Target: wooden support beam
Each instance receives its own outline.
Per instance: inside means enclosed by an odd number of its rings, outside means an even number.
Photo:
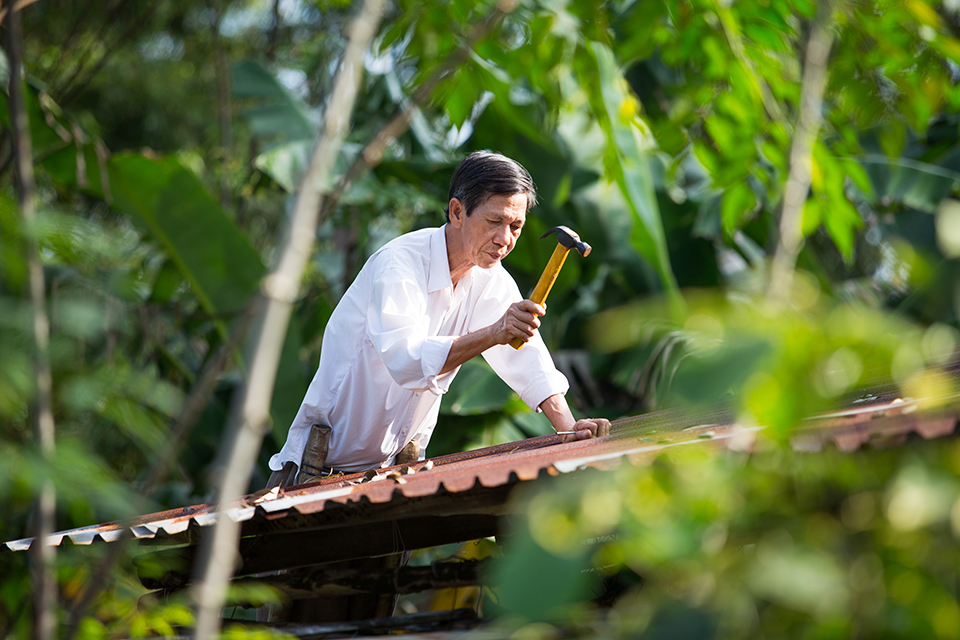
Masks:
[[[471,609],[454,609],[454,610],[413,614],[395,617],[345,622],[290,624],[273,627],[277,630],[301,639],[316,639],[332,637],[344,637],[363,636],[401,631],[417,633],[446,630],[463,630],[475,627],[479,622],[476,612]],[[231,621],[231,624],[255,624],[242,621]],[[254,623],[261,626],[264,623]]]
[[[280,590],[293,600],[306,598],[346,596],[366,593],[381,594],[409,594],[427,590],[478,585],[480,572],[486,561],[468,560],[460,562],[439,562],[428,566],[400,567],[370,571],[355,569],[330,568],[323,566],[297,569],[284,572],[238,579],[235,584],[265,584]]]
[[[310,531],[299,531],[259,536],[242,540],[240,552],[242,563],[234,573],[235,578],[354,559],[383,556],[405,550],[412,550],[489,537],[497,534],[501,519],[486,513],[441,517],[420,517]],[[189,583],[189,568],[194,564],[195,546],[165,550],[139,558],[138,571],[142,584],[149,589],[177,589]],[[141,567],[168,567],[162,575],[148,575]]]

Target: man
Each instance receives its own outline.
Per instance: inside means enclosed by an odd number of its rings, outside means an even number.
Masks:
[[[609,434],[609,421],[602,419],[575,420],[564,398],[569,383],[556,368],[537,330],[546,309],[521,296],[516,284],[501,264],[520,236],[528,210],[536,204],[536,191],[529,173],[518,163],[499,154],[476,151],[459,163],[451,182],[446,226],[412,232],[394,240],[372,255],[333,312],[323,336],[320,365],[289,432],[284,448],[269,461],[275,473],[270,484],[297,471],[312,424],[329,425],[332,429],[324,467],[329,471],[357,472],[393,464],[398,453],[413,441],[418,442],[421,459],[437,422],[441,398],[463,363],[480,354],[532,409],[544,412],[556,431],[573,432],[563,436],[564,442]],[[516,337],[526,343],[519,352],[507,344]]]

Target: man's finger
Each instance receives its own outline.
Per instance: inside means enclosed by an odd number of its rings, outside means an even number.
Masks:
[[[541,316],[545,315],[545,306],[536,303],[528,299],[525,299],[518,303],[516,303],[518,308],[523,310],[536,316]]]
[[[611,427],[609,420],[603,419],[598,419],[597,422],[598,426],[597,433],[598,436],[605,436],[609,435]]]

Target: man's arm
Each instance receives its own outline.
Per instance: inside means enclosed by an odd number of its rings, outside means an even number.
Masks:
[[[538,406],[547,417],[557,432],[575,432],[561,436],[562,442],[567,442],[609,435],[610,429],[610,421],[603,418],[592,418],[576,420],[573,416],[563,394],[556,394],[549,397]]]
[[[440,372],[441,375],[449,372],[493,346],[508,343],[515,338],[519,338],[525,343],[534,336],[536,330],[540,325],[539,317],[545,314],[545,308],[529,300],[524,300],[511,305],[500,319],[496,323],[454,339],[446,360]]]
[[[525,343],[531,339],[540,325],[539,317],[545,314],[545,308],[529,300],[512,304],[498,322],[481,329],[454,339],[441,373],[447,373],[493,346],[508,343],[515,338],[519,338]],[[540,410],[547,416],[556,432],[575,432],[561,436],[562,443],[608,435],[610,430],[610,421],[602,418],[575,420],[563,394],[558,393],[550,396],[539,405]]]

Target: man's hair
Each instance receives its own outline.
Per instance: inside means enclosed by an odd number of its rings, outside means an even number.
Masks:
[[[523,193],[527,196],[527,211],[534,207],[537,201],[536,188],[530,175],[524,167],[517,162],[501,154],[487,151],[478,151],[470,154],[459,163],[451,180],[448,200],[456,198],[462,202],[467,216],[477,207],[494,195],[511,195]],[[447,222],[449,222],[449,209],[445,208]]]

